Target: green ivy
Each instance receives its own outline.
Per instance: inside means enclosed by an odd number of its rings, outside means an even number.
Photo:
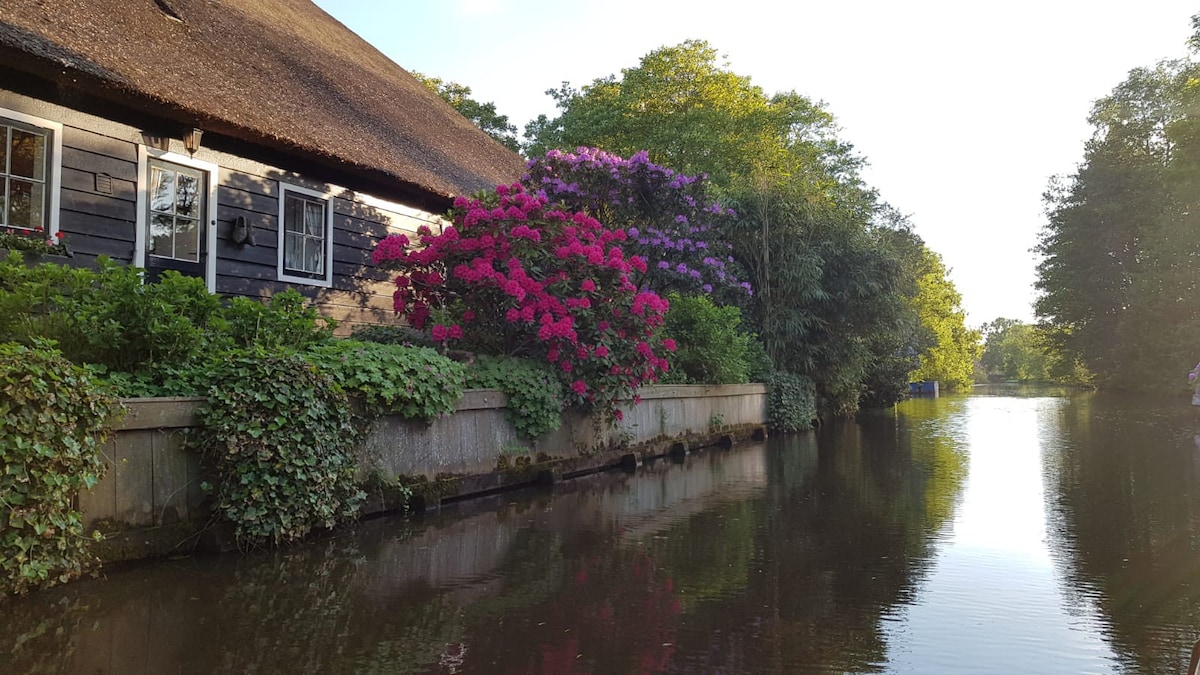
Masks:
[[[11,594],[65,582],[80,575],[93,561],[88,557],[81,514],[71,506],[76,492],[94,486],[106,468],[99,450],[121,413],[118,402],[82,368],[74,365],[46,343],[36,340],[32,348],[12,343],[0,344],[0,466],[0,545],[0,593]]]
[[[817,416],[815,384],[807,377],[777,370],[768,379],[769,392],[768,403],[768,411],[769,423],[772,429],[784,432],[798,431],[810,428]]]
[[[238,539],[245,544],[281,543],[299,539],[315,528],[328,528],[355,517],[365,495],[355,486],[355,447],[361,435],[352,419],[346,395],[336,383],[298,355],[256,349],[227,355],[215,373],[208,400],[198,413],[202,427],[199,444],[220,477],[216,490],[218,511],[235,524]]]
[[[561,382],[550,367],[543,362],[504,356],[478,356],[468,371],[467,382],[470,388],[493,388],[502,390],[508,399],[507,416],[519,433],[531,441],[559,428],[566,403],[566,394]]]
[[[408,347],[350,340],[336,340],[310,349],[303,355],[347,392],[360,397],[373,414],[396,413],[409,419],[428,420],[454,411],[462,394],[466,377],[464,365],[446,357],[427,347]]]

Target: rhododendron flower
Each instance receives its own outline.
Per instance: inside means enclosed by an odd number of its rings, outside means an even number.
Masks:
[[[667,338],[662,341],[663,348],[670,352],[674,352],[677,347],[675,340],[671,338]]]
[[[581,380],[576,380],[572,383],[571,387],[574,392],[581,395],[585,394],[587,391],[587,385]]]
[[[645,261],[619,244],[630,239],[623,228],[610,229],[586,212],[545,208],[550,201],[545,194],[531,194],[516,185],[502,188],[489,198],[456,198],[450,224],[437,234],[423,234],[416,250],[399,237],[376,245],[376,256],[399,269],[393,306],[414,328],[423,329],[435,308],[440,321],[429,330],[436,341],[463,340],[463,348],[532,355],[554,365],[559,380],[578,394],[577,402],[594,405],[606,414],[641,384],[656,380],[661,360],[655,353],[662,343],[655,334],[668,304],[656,294],[640,289],[646,269]],[[579,179],[547,183],[545,189],[577,190],[576,197],[588,194],[591,183]],[[671,236],[677,243],[687,237]],[[653,236],[667,238],[661,231]]]

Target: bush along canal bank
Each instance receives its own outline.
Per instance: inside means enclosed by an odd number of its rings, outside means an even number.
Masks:
[[[558,429],[532,442],[521,437],[508,414],[508,399],[500,390],[467,390],[453,412],[424,423],[393,414],[375,418],[354,448],[351,501],[362,516],[405,510],[418,513],[446,502],[537,484],[547,484],[617,467],[632,467],[647,459],[689,453],[705,448],[726,448],[743,441],[766,437],[767,387],[761,384],[739,385],[656,385],[639,390],[640,403],[624,402],[622,420],[604,429],[592,417],[569,410]],[[108,469],[94,486],[79,493],[77,501],[85,531],[100,533],[88,547],[104,564],[202,550],[229,551],[239,547],[234,523],[218,517],[214,484],[220,473],[207,456],[188,448],[188,440],[200,432],[203,397],[123,399],[126,415],[101,452]],[[278,517],[251,511],[247,519]]]

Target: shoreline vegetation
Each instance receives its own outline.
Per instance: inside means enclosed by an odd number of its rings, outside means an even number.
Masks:
[[[978,332],[966,328],[960,299],[940,258],[859,174],[865,160],[838,136],[836,120],[823,105],[791,91],[771,95],[721,65],[713,48],[698,40],[651,52],[621,76],[555,92],[558,114],[527,129],[525,180],[455,200],[442,225],[377,241],[373,264],[394,273],[397,323],[336,337],[337,323],[320,316],[292,289],[262,300],[209,294],[202,281],[169,272],[146,284],[140,271],[101,259],[93,270],[25,262],[19,250],[0,261],[0,344],[33,352],[54,367],[31,373],[16,357],[3,375],[32,402],[49,381],[78,380],[104,402],[56,413],[93,417],[118,396],[199,395],[208,398],[189,442],[213,473],[203,486],[220,518],[233,524],[243,546],[284,544],[356,516],[365,494],[355,483],[352,457],[373,420],[387,413],[427,422],[451,413],[466,387],[498,387],[514,402],[509,420],[530,442],[555,430],[565,409],[591,414],[604,429],[622,422],[620,402],[647,384],[769,383],[768,417],[774,430],[792,431],[904,398],[912,379],[940,379],[945,390],[968,386],[980,348]],[[70,579],[83,569],[31,558],[41,538],[83,562],[78,514],[63,492],[43,498],[12,479],[3,485],[6,503],[43,510],[52,526],[11,516],[0,533],[4,556],[20,562],[5,583],[22,590]],[[7,444],[6,464],[36,468],[45,481],[57,484],[78,473],[60,463],[53,431]],[[4,409],[13,419],[49,413],[47,404]]]

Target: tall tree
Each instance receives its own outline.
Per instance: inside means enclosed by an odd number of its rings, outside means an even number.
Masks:
[[[791,91],[770,97],[747,77],[733,73],[706,41],[688,40],[678,45],[660,48],[643,57],[638,66],[621,70],[621,78],[610,74],[578,89],[565,82],[558,90],[548,90],[558,109],[557,117],[541,116],[526,126],[525,135],[529,156],[539,156],[552,149],[572,150],[580,146],[593,146],[626,156],[648,149],[652,161],[688,174],[708,174],[717,185],[727,186],[737,179],[751,179],[756,172],[783,173],[804,172],[805,165],[838,145],[833,117],[819,104]],[[841,162],[852,156],[843,151]]]
[[[912,381],[937,380],[950,390],[966,388],[971,384],[975,361],[981,356],[980,333],[965,326],[965,314],[961,307],[961,296],[948,277],[948,272],[940,256],[925,248],[917,282],[918,290],[913,302],[922,325],[932,332],[935,342],[920,356],[920,365],[911,375]]]
[[[412,75],[491,137],[515,152],[520,152],[521,148],[516,135],[517,127],[510,123],[507,116],[499,114],[494,103],[483,103],[471,98],[472,91],[470,87],[451,81],[445,81],[439,78],[431,77],[415,71],[411,71]]]
[[[1110,387],[1157,386],[1172,379],[1172,372],[1191,364],[1181,352],[1184,341],[1195,341],[1198,314],[1191,280],[1198,271],[1194,260],[1200,250],[1190,218],[1189,191],[1196,186],[1197,169],[1178,156],[1178,138],[1188,138],[1197,123],[1190,113],[1195,67],[1184,61],[1165,61],[1152,68],[1135,69],[1112,93],[1096,102],[1089,119],[1095,130],[1079,169],[1066,180],[1053,180],[1046,196],[1048,222],[1037,249],[1043,258],[1039,266],[1037,313],[1048,329],[1047,334],[1068,362],[1080,358],[1098,377],[1101,383]]]

